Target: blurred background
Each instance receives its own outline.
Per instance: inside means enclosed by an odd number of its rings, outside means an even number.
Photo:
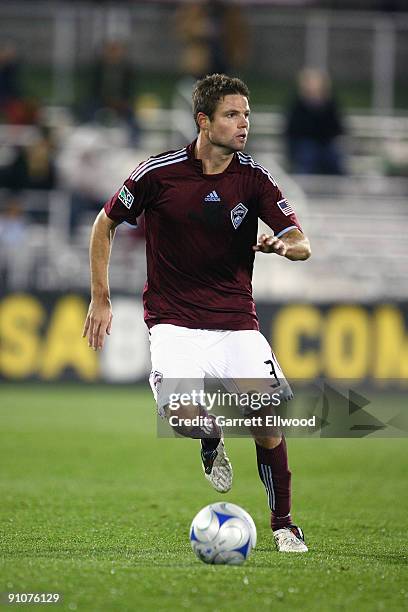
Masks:
[[[157,1],[101,2],[16,2],[0,2],[0,379],[14,382],[68,380],[127,383],[145,381],[150,368],[147,331],[143,322],[141,294],[145,278],[143,221],[136,230],[120,226],[115,239],[110,274],[114,313],[113,332],[101,356],[89,350],[81,335],[89,298],[88,244],[91,226],[98,211],[142,158],[188,144],[196,136],[191,114],[191,91],[195,78],[220,70],[244,78],[251,90],[252,121],[248,152],[268,167],[296,209],[312,244],[313,258],[304,265],[262,255],[257,255],[254,285],[262,331],[271,342],[287,376],[311,379],[321,376],[379,382],[402,381],[408,377],[407,321],[408,207],[408,10],[406,0],[352,0],[339,3],[334,0]]]

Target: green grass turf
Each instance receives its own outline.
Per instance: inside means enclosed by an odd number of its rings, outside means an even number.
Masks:
[[[406,439],[313,440],[289,439],[294,495],[294,517],[305,530],[311,553],[293,556],[277,554],[272,543],[264,492],[258,479],[252,442],[245,439],[228,440],[228,449],[236,472],[233,492],[222,498],[244,506],[252,515],[258,527],[258,546],[244,567],[205,566],[192,553],[187,535],[191,519],[202,506],[221,498],[202,477],[196,442],[189,440],[156,439],[155,413],[150,393],[145,389],[101,387],[3,385],[0,391],[0,501],[1,541],[0,592],[60,592],[65,600],[56,610],[140,611],[190,610],[195,611],[304,610],[403,610],[408,604],[406,532],[407,528]]]

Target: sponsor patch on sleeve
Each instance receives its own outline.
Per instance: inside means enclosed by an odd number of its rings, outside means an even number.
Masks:
[[[133,203],[134,199],[134,197],[127,187],[124,184],[120,191],[118,197],[121,202],[126,206],[126,208],[130,209]]]

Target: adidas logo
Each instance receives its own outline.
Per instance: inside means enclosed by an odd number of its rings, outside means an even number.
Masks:
[[[221,200],[216,191],[214,190],[208,194],[204,199],[205,202],[220,202]]]

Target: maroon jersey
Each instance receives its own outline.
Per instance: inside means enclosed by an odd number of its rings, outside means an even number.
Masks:
[[[251,247],[257,243],[258,216],[279,236],[293,228],[301,229],[295,214],[268,171],[249,156],[241,152],[235,153],[231,162],[225,171],[219,174],[203,175],[202,162],[194,157],[195,141],[185,148],[150,158],[138,166],[115,195],[105,205],[105,212],[112,220],[136,225],[138,216],[144,211],[145,223],[147,268],[147,280],[144,291],[145,320],[149,328],[158,323],[166,323],[193,328],[233,330],[259,329],[252,293],[252,273],[255,253]]]

